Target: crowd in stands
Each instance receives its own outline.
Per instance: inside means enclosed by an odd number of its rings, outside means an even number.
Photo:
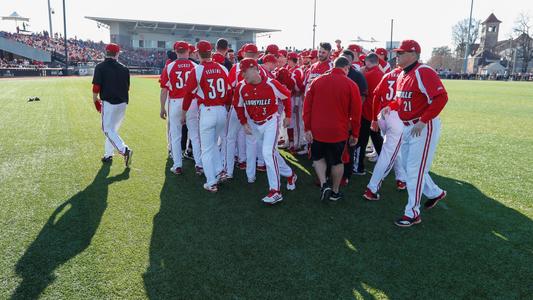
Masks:
[[[64,57],[65,47],[64,39],[61,34],[55,33],[53,37],[46,31],[39,33],[24,34],[18,33],[11,33],[1,31],[0,36],[5,38],[14,40],[32,47],[60,55]],[[99,62],[104,60],[104,52],[105,44],[102,42],[95,42],[88,40],[82,40],[76,37],[68,39],[68,49],[69,61],[71,65],[82,64],[92,62]],[[129,66],[148,67],[163,67],[166,59],[165,50],[137,49],[123,47],[123,51],[118,60]],[[3,64],[7,64],[5,61]]]

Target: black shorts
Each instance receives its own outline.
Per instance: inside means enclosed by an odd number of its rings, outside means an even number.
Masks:
[[[332,166],[344,163],[343,162],[343,155],[346,150],[347,152],[347,145],[346,141],[339,142],[335,143],[327,143],[314,140],[311,145],[311,157],[313,161],[317,161],[323,159],[325,159],[327,163]]]

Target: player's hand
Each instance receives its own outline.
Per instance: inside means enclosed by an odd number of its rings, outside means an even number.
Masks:
[[[167,113],[165,109],[166,108],[162,108],[160,112],[160,118],[164,120],[167,118]]]
[[[186,124],[186,115],[187,111],[182,111],[181,120],[181,124],[184,125]]]
[[[377,117],[380,119],[381,119],[389,115],[391,110],[392,109],[388,106],[387,106],[383,108],[380,112]]]
[[[100,99],[97,98],[93,99],[93,100],[95,107],[96,111],[97,109],[97,112],[101,113],[102,109],[102,103]]]
[[[311,131],[306,131],[305,133],[305,137],[307,142],[312,142],[313,140],[313,136]]]
[[[375,132],[378,132],[379,128],[378,123],[377,121],[372,121],[371,124],[370,129]]]
[[[250,135],[252,135],[252,130],[249,124],[247,124],[247,123],[243,125],[243,127],[245,134]]]
[[[283,127],[286,128],[290,125],[290,118],[284,118],[283,123]]]
[[[358,138],[353,137],[355,136],[350,136],[349,140],[349,144],[351,147],[355,147],[357,145],[358,139]]]
[[[426,123],[424,123],[421,121],[420,121],[416,123],[411,130],[411,135],[414,137],[419,137],[422,131],[426,126]]]

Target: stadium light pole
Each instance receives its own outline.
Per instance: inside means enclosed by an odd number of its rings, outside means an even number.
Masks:
[[[48,0],[48,12],[49,22],[50,36],[52,39],[53,35],[52,20],[51,12],[51,9],[50,0]]]
[[[469,21],[467,33],[467,39],[466,43],[464,59],[463,66],[463,73],[466,74],[467,70],[467,65],[468,55],[470,51],[470,39],[472,18],[473,6],[473,0],[471,0],[471,4],[470,11]]]
[[[394,21],[395,20],[391,19],[390,40],[390,45],[389,54],[390,58],[388,59],[392,59],[392,56],[393,52],[392,54],[393,44],[393,31]]]
[[[313,49],[315,49],[315,43],[316,27],[316,0],[314,0],[314,11],[313,28]]]
[[[63,10],[64,28],[64,35],[65,61],[65,69],[64,76],[68,76],[68,49],[67,34],[66,15],[66,9],[65,0],[63,0]]]

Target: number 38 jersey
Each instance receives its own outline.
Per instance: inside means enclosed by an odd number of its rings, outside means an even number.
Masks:
[[[185,94],[185,84],[188,78],[191,71],[196,67],[195,63],[187,59],[178,59],[167,64],[163,70],[160,79],[160,84],[161,88],[166,88],[169,92],[169,99],[179,99],[184,98]]]
[[[395,104],[390,106],[397,109],[401,120],[408,121],[419,118],[422,122],[426,122],[438,116],[446,104],[447,100],[447,93],[437,73],[430,67],[423,64],[418,63],[405,68],[399,75],[396,83]]]
[[[191,102],[194,97],[197,97],[198,101],[198,105],[213,106],[227,105],[231,104],[232,94],[232,89],[228,77],[228,72],[225,67],[213,61],[204,62],[196,66],[191,72],[186,83],[186,93],[183,105],[183,110],[188,110]]]

